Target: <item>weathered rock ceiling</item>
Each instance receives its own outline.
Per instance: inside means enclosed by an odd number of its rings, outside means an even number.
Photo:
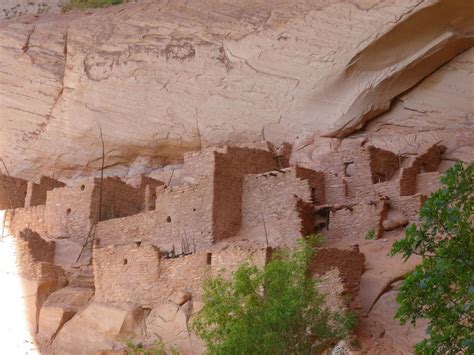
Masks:
[[[155,163],[179,158],[183,151],[211,144],[245,142],[265,139],[294,142],[300,136],[315,132],[336,137],[345,136],[362,127],[364,123],[389,108],[393,98],[397,97],[393,109],[369,125],[368,132],[404,125],[414,129],[473,127],[473,51],[473,2],[457,0],[426,1],[416,0],[378,1],[373,0],[345,1],[316,0],[312,1],[219,1],[198,1],[147,1],[91,12],[18,19],[0,23],[0,153],[14,175],[32,177],[39,174],[71,176],[74,172],[97,169],[100,165],[99,123],[104,133],[108,166],[125,167],[137,158]],[[398,96],[450,60],[456,59],[426,79],[415,89]]]

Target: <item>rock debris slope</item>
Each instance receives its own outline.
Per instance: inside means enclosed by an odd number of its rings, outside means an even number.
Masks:
[[[0,153],[15,175],[32,178],[41,174],[70,177],[80,168],[85,173],[96,170],[100,165],[99,123],[102,127],[107,150],[107,170],[127,175],[129,164],[138,158],[140,170],[146,172],[153,166],[180,159],[185,151],[222,143],[239,143],[265,139],[278,143],[284,141],[293,142],[308,133],[317,132],[335,137],[342,137],[362,127],[365,122],[388,109],[392,100],[472,45],[472,3],[464,1],[314,1],[310,2],[268,1],[146,1],[89,12],[16,19],[0,23]],[[472,127],[472,85],[458,83],[469,83],[473,66],[471,50],[448,64],[442,81],[427,79],[416,89],[395,99],[393,112],[403,110],[401,117],[390,112],[380,122],[421,127],[439,123],[442,116],[445,126],[462,124]],[[439,106],[439,89],[452,99]],[[407,123],[408,115],[423,114]]]

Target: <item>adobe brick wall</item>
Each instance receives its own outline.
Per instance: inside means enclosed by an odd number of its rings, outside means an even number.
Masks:
[[[0,210],[12,209],[16,208],[20,208],[24,207],[26,192],[27,194],[27,181],[22,179],[18,178],[11,177],[6,175],[0,174]]]

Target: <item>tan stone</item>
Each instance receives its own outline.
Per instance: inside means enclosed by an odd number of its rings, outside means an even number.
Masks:
[[[170,297],[169,300],[179,306],[181,306],[190,300],[191,300],[192,296],[191,293],[184,291],[180,291],[182,290],[174,292]]]
[[[66,287],[52,293],[41,308],[39,316],[39,323],[38,336],[43,341],[49,341],[56,335],[57,331],[81,309],[84,307],[93,295],[93,290],[91,289],[72,287]]]
[[[387,109],[395,96],[408,89],[473,43],[469,30],[473,11],[471,2],[459,0],[424,1],[319,1],[304,2],[295,7],[293,2],[260,0],[247,2],[177,1],[162,3],[145,1],[82,14],[78,12],[52,17],[0,23],[0,59],[2,66],[0,77],[1,126],[0,151],[14,175],[33,176],[42,171],[49,174],[53,171],[66,176],[91,173],[100,166],[100,144],[98,122],[102,125],[107,150],[114,153],[107,156],[108,171],[127,175],[130,164],[145,171],[181,157],[184,151],[220,143],[245,143],[265,138],[275,142],[293,142],[305,132],[322,131],[338,137],[359,128],[369,119]],[[420,132],[425,126],[468,125],[472,118],[472,94],[467,73],[473,69],[468,57],[439,71],[442,81],[434,78],[420,85],[420,90],[403,94],[402,101],[395,104],[404,116],[390,115],[390,129],[402,129],[406,126]],[[437,96],[440,92],[450,98],[444,101]],[[384,121],[376,130],[387,128]]]
[[[38,335],[39,337],[48,341],[53,337],[62,326],[74,316],[75,311],[66,309],[61,307],[51,306],[43,306],[41,309],[39,319],[39,326]]]
[[[114,346],[122,346],[125,341],[130,339],[132,340],[142,335],[143,315],[143,310],[131,304],[125,304],[116,306],[92,302],[88,307],[78,314],[65,324],[56,337],[54,341],[54,346],[65,351],[72,352],[78,354],[83,354],[106,349],[110,349]]]
[[[164,343],[176,348],[184,353],[195,354],[201,354],[203,349],[202,344],[194,335],[189,332],[188,327],[186,312],[173,303],[157,304],[154,307],[146,320],[147,338],[151,342],[156,339],[161,339]]]

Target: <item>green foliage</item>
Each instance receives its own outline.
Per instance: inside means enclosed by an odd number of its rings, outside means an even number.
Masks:
[[[373,229],[370,229],[367,233],[365,237],[366,240],[371,240],[375,239],[375,229],[371,228]]]
[[[125,1],[123,0],[70,0],[70,2],[64,7],[64,11],[69,11],[73,9],[77,9],[84,10],[90,8],[101,8],[113,5],[117,5],[122,3]]]
[[[311,354],[322,350],[346,336],[353,325],[354,319],[353,315],[331,312],[325,306],[324,297],[315,290],[315,281],[308,276],[308,268],[313,258],[318,239],[312,235],[293,252],[278,252],[263,270],[248,263],[241,264],[230,281],[220,276],[207,280],[204,285],[204,306],[191,326],[206,344],[208,354]]]
[[[135,344],[130,340],[125,343],[127,350],[127,355],[164,355],[168,354],[175,355],[180,354],[173,348],[168,349],[162,341],[158,339],[159,340],[155,340],[154,345],[149,347],[144,348],[142,344]]]
[[[407,228],[405,238],[394,243],[391,251],[392,255],[401,253],[406,260],[413,255],[420,255],[423,261],[404,281],[397,298],[400,306],[395,317],[403,324],[409,321],[414,324],[418,319],[424,318],[428,320],[428,338],[416,346],[416,353],[421,354],[469,354],[474,353],[474,242],[474,229],[472,220],[474,204],[474,186],[473,167],[458,163],[444,174],[441,180],[443,187],[429,197],[420,212],[420,222],[418,226],[414,224]]]

